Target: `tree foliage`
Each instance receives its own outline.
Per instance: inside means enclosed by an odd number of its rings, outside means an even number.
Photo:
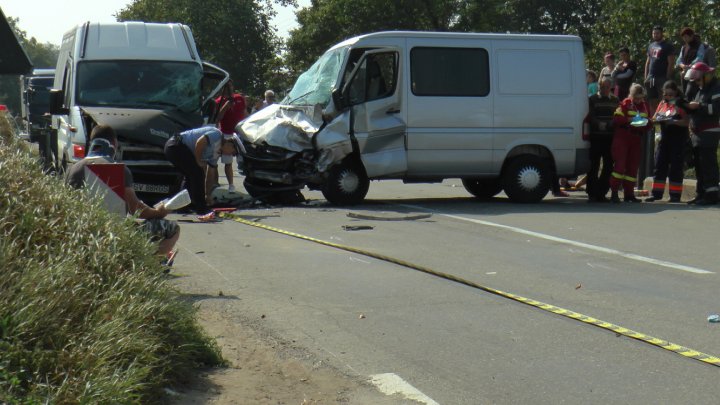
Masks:
[[[598,19],[593,31],[593,47],[585,51],[591,68],[598,68],[602,62],[602,55],[608,51],[615,51],[622,46],[627,46],[638,63],[641,76],[646,58],[646,52],[647,46],[651,40],[652,27],[658,25],[665,27],[665,37],[676,46],[676,52],[681,44],[679,33],[683,27],[689,26],[702,36],[703,40],[717,48],[720,44],[720,33],[717,29],[717,22],[720,15],[720,3],[713,0],[669,0],[662,2],[652,2],[648,0],[629,2],[618,0],[603,0],[603,16]]]
[[[266,69],[272,62],[280,46],[280,42],[270,24],[270,19],[274,14],[271,1],[241,0],[135,0],[116,15],[119,21],[178,22],[190,26],[202,58],[221,67],[229,72],[235,84],[235,88],[244,92],[258,94],[264,90]],[[293,3],[286,0],[277,2],[282,4]]]
[[[685,26],[690,26],[703,35],[703,39],[716,47],[720,46],[720,33],[717,22],[720,15],[720,2],[715,0],[670,0],[663,2],[640,0],[629,2],[622,0],[442,0],[434,1],[412,0],[312,0],[311,6],[297,12],[299,27],[290,34],[286,62],[292,72],[296,74],[304,70],[328,47],[347,38],[365,33],[387,30],[422,30],[476,32],[500,32],[580,35],[583,41],[589,68],[598,69],[602,67],[604,53],[628,46],[640,67],[644,64],[646,47],[650,40],[652,27],[657,24],[666,27],[666,37],[679,47],[678,31]]]
[[[451,29],[457,16],[456,9],[464,2],[460,0],[396,0],[392,1],[380,0],[312,0],[311,6],[300,10],[296,14],[300,27],[292,31],[288,43],[287,66],[296,74],[306,68],[331,45],[346,38],[370,32],[388,30],[423,30],[446,31]]]
[[[29,56],[34,68],[55,68],[59,49],[57,46],[49,43],[39,43],[35,37],[27,38],[26,32],[20,29],[20,21],[18,18],[8,17],[8,22],[18,38],[21,45]],[[19,76],[13,75],[2,75],[0,78],[0,104],[6,104],[13,115],[19,115],[21,100],[20,95],[21,89]]]

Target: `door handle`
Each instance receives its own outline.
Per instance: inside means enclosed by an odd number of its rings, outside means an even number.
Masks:
[[[390,109],[386,111],[386,114],[396,114],[400,112],[402,110],[398,109]]]

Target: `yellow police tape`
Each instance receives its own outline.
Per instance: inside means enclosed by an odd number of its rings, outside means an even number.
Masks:
[[[450,274],[437,271],[402,260],[352,247],[322,240],[296,233],[246,220],[236,214],[226,213],[220,213],[220,216],[230,218],[239,223],[271,231],[300,239],[382,260],[435,276],[462,284],[494,294],[556,314],[615,332],[617,334],[636,339],[689,358],[720,367],[720,358],[707,354],[635,331],[563,308],[485,286],[473,282]]]

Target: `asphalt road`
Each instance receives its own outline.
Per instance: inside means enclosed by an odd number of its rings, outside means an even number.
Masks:
[[[265,328],[306,350],[318,360],[362,379],[391,372],[422,393],[420,403],[459,404],[512,403],[554,404],[567,403],[717,403],[718,368],[609,331],[394,264],[227,220],[214,224],[182,223],[181,250],[174,268],[179,288],[202,299],[220,301],[228,318],[255,319]],[[389,181],[372,183],[366,204],[353,207],[329,207],[318,192],[304,192],[310,203],[295,207],[262,208],[238,211],[243,218],[297,233],[398,258],[488,286],[578,312],[711,355],[720,355],[720,324],[708,323],[707,316],[720,311],[718,296],[720,207],[695,208],[680,204],[588,204],[580,192],[569,198],[548,198],[536,205],[511,204],[502,196],[485,203],[471,198],[457,181],[415,186]],[[398,221],[360,220],[346,216],[350,213],[396,219],[409,215],[431,213],[430,218]],[[347,231],[342,225],[367,225],[373,229]]]

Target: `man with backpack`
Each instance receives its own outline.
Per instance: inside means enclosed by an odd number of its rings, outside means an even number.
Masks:
[[[681,30],[680,34],[683,44],[679,53],[675,66],[680,69],[681,87],[685,94],[692,93],[697,90],[691,86],[694,84],[685,80],[684,77],[687,71],[694,64],[698,62],[702,62],[711,67],[715,68],[717,64],[716,52],[714,48],[707,44],[701,41],[701,37],[697,34],[690,27],[686,27]]]

